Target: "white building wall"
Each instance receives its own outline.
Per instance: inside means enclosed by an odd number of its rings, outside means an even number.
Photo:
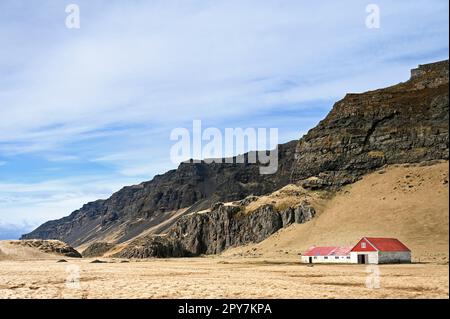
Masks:
[[[411,263],[411,252],[377,252],[351,252],[348,259],[346,256],[341,256],[340,255],[338,259],[334,258],[337,256],[328,256],[328,258],[325,256],[312,256],[312,263],[351,263],[358,264],[358,255],[363,254],[367,255],[367,259],[366,263],[371,264],[394,263]],[[310,256],[301,256],[302,263],[309,263]]]
[[[347,256],[337,256],[339,258],[335,258],[336,256],[312,256],[312,263],[349,263],[351,262],[350,258],[347,258]],[[302,263],[309,263],[309,260],[310,256],[301,256],[301,259]]]
[[[358,263],[357,259],[357,255],[359,255],[355,252],[350,252],[351,262],[352,263]]]
[[[411,252],[406,251],[404,252],[379,252],[379,263],[411,263]]]
[[[309,263],[309,256],[301,256],[301,259],[302,263]]]
[[[379,260],[378,262],[379,253],[378,251],[376,252],[369,252],[367,253],[368,257],[368,263],[371,264],[378,264]]]

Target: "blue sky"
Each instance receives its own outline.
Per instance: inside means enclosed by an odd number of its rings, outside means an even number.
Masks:
[[[361,92],[408,80],[410,69],[419,64],[448,58],[448,4],[447,0],[391,1],[272,1],[243,0],[185,1],[31,1],[3,0],[0,6],[0,238],[13,238],[47,220],[62,217],[89,201],[106,197],[123,186],[141,182],[176,166],[169,159],[171,129],[178,127],[190,128],[194,119],[201,119],[204,126],[227,127],[278,127],[280,142],[297,139],[327,114],[334,102],[349,92]],[[67,29],[65,8],[70,2],[80,6],[81,29]],[[368,29],[365,24],[368,3],[378,4],[381,14],[380,29]]]

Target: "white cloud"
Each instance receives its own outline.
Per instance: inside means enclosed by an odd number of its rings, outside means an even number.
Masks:
[[[106,199],[114,192],[119,190],[125,185],[136,184],[138,180],[130,178],[125,178],[119,179],[106,176],[80,176],[34,183],[0,183],[0,224],[8,224],[21,225],[25,221],[30,225],[36,226],[44,221],[58,218],[80,208],[85,203],[99,199]]]
[[[365,7],[356,1],[344,5],[331,2],[316,4],[294,1],[281,4],[276,1],[261,2],[257,1],[239,2],[219,1],[202,3],[192,2],[175,3],[163,1],[125,5],[116,3],[99,12],[90,12],[88,2],[80,4],[87,15],[80,30],[67,32],[58,44],[42,50],[24,69],[21,88],[0,94],[1,108],[0,127],[2,141],[31,140],[38,144],[23,151],[35,151],[49,148],[94,129],[118,123],[176,123],[187,118],[221,117],[251,114],[257,110],[274,108],[282,103],[298,103],[319,98],[334,98],[342,96],[347,90],[363,90],[376,87],[380,83],[404,79],[408,71],[407,63],[380,63],[390,57],[399,55],[390,49],[377,54],[377,47],[388,44],[396,50],[400,45],[404,55],[422,53],[427,46],[434,47],[441,37],[421,37],[416,41],[401,38],[408,27],[414,27],[424,15],[423,10],[413,10],[416,6],[381,2],[381,8],[398,20],[393,28],[387,27],[393,23],[388,16],[378,35],[364,27]],[[436,6],[425,10],[429,13],[437,13]],[[361,54],[363,50],[367,50],[373,45],[372,53]],[[289,78],[292,85],[283,87]],[[394,37],[396,43],[388,43]]]
[[[59,162],[74,161],[80,159],[76,156],[70,155],[51,155],[47,157],[48,160],[52,162]]]

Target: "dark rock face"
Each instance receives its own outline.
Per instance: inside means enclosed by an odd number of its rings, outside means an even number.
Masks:
[[[243,206],[227,206],[221,203],[215,204],[210,212],[189,214],[181,217],[165,236],[149,236],[137,239],[129,244],[125,249],[118,253],[114,257],[129,258],[170,257],[185,257],[198,256],[204,254],[217,254],[230,247],[260,242],[282,228],[294,223],[303,223],[313,219],[316,210],[305,201],[296,207],[287,209],[278,213],[272,205],[265,205],[250,213],[246,213]]]
[[[336,103],[328,116],[299,141],[296,150],[297,159],[293,172],[293,180],[300,181],[305,188],[317,188],[337,186],[354,182],[363,175],[386,164],[418,162],[439,159],[448,159],[449,151],[448,121],[449,117],[448,60],[422,66],[412,71],[412,77],[409,81],[387,88],[360,94],[349,94],[342,100]]]
[[[215,202],[240,200],[249,195],[260,195],[270,193],[294,181],[309,189],[336,188],[356,181],[363,175],[384,165],[389,164],[448,159],[448,123],[449,115],[448,60],[421,66],[413,71],[409,81],[390,87],[361,94],[349,94],[342,100],[336,103],[328,116],[299,141],[295,141],[279,146],[279,169],[275,175],[259,175],[259,165],[251,164],[183,163],[177,169],[155,177],[152,181],[124,188],[107,199],[89,203],[67,217],[54,221],[47,222],[22,238],[60,239],[73,245],[94,241],[124,226],[116,242],[120,243],[135,237],[145,230],[157,225],[168,219],[168,212],[182,208],[190,207],[186,214],[208,208]],[[215,208],[212,215],[217,219],[196,216],[197,221],[182,219],[178,222],[194,223],[185,229],[177,222],[178,230],[192,230],[196,235],[186,237],[186,249],[194,254],[216,252],[227,246],[252,240],[257,241],[278,226],[269,213],[260,212],[264,222],[275,223],[263,228],[265,233],[260,237],[249,228],[245,228],[251,234],[244,234],[235,230],[230,233],[239,239],[233,239],[229,236],[206,240],[204,236],[213,236],[211,231],[203,233],[208,222],[227,232],[231,230],[223,225],[235,219],[226,216],[238,214],[228,211],[220,215]],[[302,219],[302,213],[286,213],[281,220],[282,224],[295,218]],[[163,255],[169,253],[156,244],[153,249]],[[161,233],[168,232],[173,223],[161,229]],[[248,224],[253,217],[246,217]],[[213,246],[204,247],[204,242]],[[174,245],[173,250],[180,249]]]
[[[282,227],[290,226],[288,225],[295,223],[301,224],[308,221],[312,219],[316,214],[315,209],[306,202],[302,202],[299,206],[292,208],[288,208],[280,213],[282,221]]]
[[[182,246],[193,255],[208,254],[213,254],[221,252],[228,247],[253,242],[259,242],[268,237],[282,227],[281,216],[270,206],[265,206],[259,209],[255,212],[247,215],[241,211],[241,207],[237,206],[228,206],[220,205],[209,213],[195,214],[182,217],[175,226],[169,233],[170,237],[181,242]]]
[[[95,242],[87,247],[82,253],[83,258],[84,257],[100,257],[102,256],[116,245],[110,243],[102,242]]]
[[[159,258],[178,257],[189,257],[194,256],[190,254],[190,252],[186,251],[181,247],[180,243],[171,239],[166,236],[162,235],[153,235],[147,236],[135,240],[131,243],[124,249],[118,253],[113,256],[119,258],[142,258],[155,257]]]

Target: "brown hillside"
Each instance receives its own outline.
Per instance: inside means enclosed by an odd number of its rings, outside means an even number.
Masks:
[[[449,170],[448,161],[428,166],[417,164],[393,165],[368,175],[361,180],[345,187],[318,209],[318,215],[311,221],[304,224],[295,224],[278,232],[261,243],[244,247],[229,249],[223,255],[288,256],[298,258],[297,254],[314,245],[352,245],[363,236],[383,236],[400,238],[412,251],[414,261],[434,261],[441,262],[448,261],[449,239],[449,190],[448,186]]]

